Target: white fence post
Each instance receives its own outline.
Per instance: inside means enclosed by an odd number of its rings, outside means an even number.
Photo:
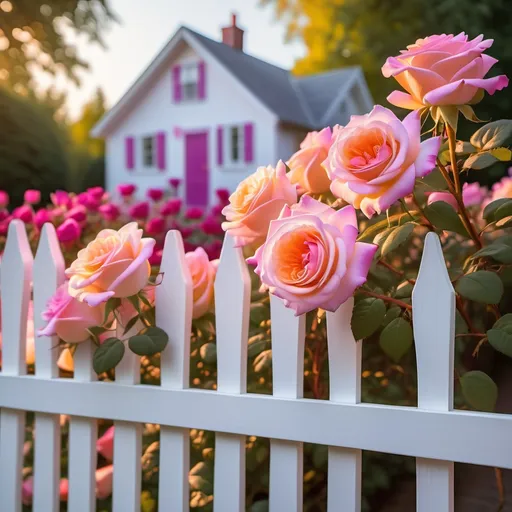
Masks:
[[[356,404],[360,402],[361,378],[362,341],[355,342],[351,328],[351,321],[354,299],[350,298],[334,313],[327,313],[327,330],[329,369],[329,399],[333,402]],[[328,447],[328,512],[359,512],[361,507],[361,463],[362,451],[359,449]]]
[[[453,406],[454,353],[455,294],[448,275],[439,239],[433,232],[426,235],[424,250],[417,281],[412,294],[414,335],[417,360],[418,388],[418,408],[434,411],[451,411]],[[453,470],[454,462],[417,458],[417,512],[454,512]]]
[[[241,249],[235,248],[231,235],[225,237],[215,283],[216,328],[217,334],[217,391],[221,393],[238,394],[246,393],[247,385],[247,350],[250,309],[251,279]],[[245,508],[245,446],[246,436],[234,435],[216,432],[215,444],[214,512],[243,512]]]
[[[190,353],[190,341],[192,321],[192,283],[189,271],[184,258],[184,249],[181,234],[177,231],[169,231],[166,236],[161,268],[163,275],[161,284],[156,288],[156,324],[169,334],[169,343],[161,355],[161,387],[168,389],[189,389]],[[160,512],[174,511],[179,512],[189,512],[189,489],[188,476],[190,468],[190,435],[188,429],[162,426],[160,432],[159,504]]]
[[[26,375],[26,342],[27,320],[31,289],[33,259],[23,221],[13,220],[9,225],[7,241],[0,268],[2,329],[2,375]],[[16,512],[21,511],[21,492],[25,415],[24,410],[2,408],[0,417],[0,510]],[[17,393],[14,388],[10,393]]]
[[[56,512],[60,509],[59,484],[60,480],[60,453],[61,443],[59,415],[36,413],[34,426],[35,430],[34,465],[34,493],[33,502],[35,511]],[[53,224],[47,223],[42,229],[33,268],[34,322],[35,333],[47,323],[41,318],[47,303],[64,279],[64,261]],[[35,373],[37,378],[50,379],[57,378],[59,373],[57,362],[59,351],[57,344],[59,339],[55,336],[39,337],[35,343],[36,358],[35,363]]]
[[[271,295],[271,319],[273,396],[283,398],[294,399],[303,397],[304,354],[305,332],[305,315],[296,317],[293,310],[287,309],[281,299]],[[303,443],[275,439],[271,439],[270,464],[269,512],[302,512],[303,506]]]

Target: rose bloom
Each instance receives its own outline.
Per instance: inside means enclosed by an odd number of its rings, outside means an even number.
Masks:
[[[325,164],[332,182],[331,187],[332,193],[359,209],[369,218],[386,210],[397,201],[412,193],[416,178],[425,176],[433,170],[441,141],[441,137],[434,137],[420,143],[420,111],[413,111],[401,122],[392,111],[381,106],[375,106],[370,113],[362,116],[352,116],[347,126],[335,128],[334,140]]]
[[[109,461],[113,461],[113,455],[114,433],[114,426],[109,427],[103,435],[97,440],[96,445],[96,449],[103,457]]]
[[[483,34],[469,41],[467,35],[463,32],[455,36],[443,34],[430,36],[424,39],[418,39],[415,44],[410,45],[398,57],[389,57],[381,70],[385,77],[393,76],[407,92],[394,91],[387,98],[390,103],[396,106],[409,109],[420,109],[426,106],[461,105],[480,102],[484,90],[491,94],[508,86],[508,78],[504,75],[488,78],[484,77],[497,60],[482,53],[493,45],[493,39],[483,40]]]
[[[84,223],[87,219],[87,209],[84,205],[79,204],[74,207],[68,211],[64,215],[66,219],[72,219],[79,223]]]
[[[41,198],[41,192],[38,190],[33,189],[29,189],[25,191],[24,195],[24,199],[25,203],[30,204],[36,204],[40,202]]]
[[[326,160],[332,140],[332,130],[328,127],[319,132],[315,131],[309,133],[300,145],[300,150],[297,152],[288,160],[287,164],[290,169],[288,176],[291,183],[298,185],[299,192],[304,193],[322,193],[328,191],[331,183],[326,171],[322,164]]]
[[[481,205],[485,195],[485,187],[480,187],[478,183],[464,183],[462,191],[462,197],[464,206],[469,207],[477,205]],[[431,204],[435,202],[442,201],[450,204],[458,212],[458,205],[453,195],[449,192],[433,192],[428,195],[428,199],[427,203]]]
[[[79,223],[75,220],[70,218],[66,220],[58,227],[56,231],[58,240],[63,243],[71,243],[79,240],[82,232],[82,229]]]
[[[23,505],[28,506],[32,505],[33,495],[33,476],[30,476],[24,480],[22,486],[22,498],[21,498]],[[69,483],[67,479],[61,478],[59,484],[59,500],[62,502],[66,502],[68,499],[69,487]]]
[[[199,318],[212,309],[214,300],[214,283],[218,262],[218,260],[210,261],[206,252],[202,247],[198,247],[192,252],[185,253],[185,260],[191,275],[193,286],[193,319]]]
[[[172,198],[167,201],[162,207],[160,211],[161,215],[165,216],[169,216],[176,215],[180,212],[182,204],[182,200],[179,198]]]
[[[43,225],[52,221],[52,217],[50,213],[47,209],[43,208],[41,208],[35,213],[34,218],[34,223],[38,229],[42,229]]]
[[[494,201],[498,199],[507,198],[512,198],[512,166],[508,171],[509,176],[505,176],[498,182],[493,185],[492,190],[491,201]]]
[[[130,207],[129,212],[130,217],[134,219],[145,219],[149,216],[150,212],[150,206],[147,201],[137,203]]]
[[[149,188],[147,191],[147,197],[152,200],[156,202],[161,201],[164,195],[164,190],[160,188]]]
[[[105,466],[96,470],[95,474],[96,484],[96,499],[103,500],[107,498],[112,494],[113,480],[113,464]]]
[[[137,188],[134,184],[121,184],[117,186],[119,194],[123,197],[126,198],[130,197],[136,192]]]
[[[13,217],[22,221],[26,224],[32,224],[34,217],[34,212],[31,206],[24,205],[14,209],[12,213]]]
[[[9,197],[8,193],[2,190],[0,190],[0,208],[5,208],[9,203]]]
[[[226,222],[222,222],[222,228],[233,236],[235,244],[238,247],[250,244],[256,244],[260,245],[265,241],[270,221],[277,218],[283,207],[297,202],[297,195],[296,186],[290,183],[286,174],[286,168],[283,162],[279,161],[275,169],[270,166],[258,168],[256,172],[242,181],[229,199],[230,204],[223,208],[222,213],[226,218]]]
[[[148,260],[153,251],[155,240],[151,238],[142,238],[142,230],[137,228],[137,223],[133,222],[124,226],[118,231],[107,229],[100,231],[95,239],[84,248],[78,252],[77,258],[66,271],[66,275],[70,278],[69,285],[69,294],[93,307],[113,297],[127,297],[137,294],[147,283],[150,273],[150,265]]]
[[[55,335],[68,343],[79,343],[88,339],[91,336],[87,330],[92,327],[101,325],[103,321],[104,309],[101,305],[96,307],[92,307],[78,300],[70,295],[68,289],[70,285],[66,282],[59,287],[54,295],[49,301],[42,315],[44,320],[48,322],[46,326],[38,331],[38,336],[51,336]]]
[[[118,206],[112,203],[108,203],[100,206],[99,211],[103,218],[107,221],[116,221],[121,214],[120,210]]]
[[[254,258],[249,258],[248,263],[257,265],[255,271],[260,277],[263,284],[270,292],[284,301],[286,307],[293,309],[297,316],[319,308],[333,312],[354,294],[355,289],[365,283],[373,257],[378,247],[372,244],[356,242],[358,231],[355,209],[351,206],[347,206],[337,211],[305,194],[297,205],[284,207],[278,219],[271,221],[266,242],[256,252]]]

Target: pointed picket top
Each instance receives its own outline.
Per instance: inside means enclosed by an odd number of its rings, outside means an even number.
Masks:
[[[418,278],[412,294],[413,316],[413,324],[417,361],[418,383],[418,407],[433,410],[449,410],[453,408],[454,339],[455,317],[455,293],[448,274],[440,242],[438,236],[433,233],[427,233]]]
[[[161,355],[161,382],[163,387],[178,389],[189,387],[189,376],[190,338],[192,322],[193,290],[192,280],[185,259],[184,247],[181,235],[178,230],[170,230],[166,236],[160,271],[162,274],[161,283],[156,286],[155,294],[156,314],[156,325],[166,331],[170,336],[168,345]]]
[[[6,246],[2,259],[0,268],[1,294],[2,336],[3,340],[2,353],[2,371],[6,374],[17,375],[26,374],[26,345],[27,319],[31,290],[33,258],[26,232],[24,223],[20,220],[12,220],[9,226]]]
[[[59,244],[54,226],[50,223],[46,223],[43,227],[33,265],[34,325],[36,332],[47,323],[41,317],[48,301],[63,282],[65,263]],[[58,370],[57,363],[59,352],[56,348],[57,340],[56,336],[38,338],[35,345],[36,353],[36,376],[51,378],[58,376]]]
[[[250,311],[251,281],[248,269],[241,248],[234,247],[234,238],[226,234],[223,245],[215,282],[215,303],[217,338],[217,368],[218,390],[222,392],[241,393],[246,392],[247,382],[247,346]]]

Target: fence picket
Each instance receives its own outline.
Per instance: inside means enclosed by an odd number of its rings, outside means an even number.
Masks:
[[[241,249],[235,248],[233,238],[226,234],[223,246],[215,283],[217,346],[217,388],[219,393],[244,394],[247,388],[247,345],[250,308],[251,280]],[[216,432],[215,450],[214,511],[219,512],[243,512],[245,508],[245,445],[246,437]]]
[[[33,259],[24,224],[21,220],[12,220],[9,226],[7,241],[0,268],[1,292],[2,344],[2,375],[20,376],[26,374],[26,342],[27,320],[31,289]],[[25,411],[2,408],[0,414],[0,510],[17,512],[21,510],[21,489],[25,416]],[[10,393],[17,393],[14,388]]]
[[[185,389],[189,387],[190,347],[190,340],[192,320],[192,282],[184,256],[184,248],[181,234],[177,231],[169,231],[166,236],[161,268],[163,275],[162,283],[156,288],[156,324],[170,335],[169,343],[161,355],[161,387],[169,389]],[[160,434],[159,504],[159,511],[164,512],[171,511],[184,512],[189,510],[189,491],[188,476],[190,465],[189,430],[183,428],[161,427]]]
[[[60,477],[60,419],[58,415],[36,413],[34,427],[36,433],[34,451],[34,491],[33,504],[35,512],[41,511],[56,512],[60,509],[59,487]],[[43,227],[33,267],[34,322],[35,332],[47,323],[42,319],[42,314],[48,301],[64,279],[64,260],[59,245],[54,226],[48,222]],[[58,338],[54,336],[45,336],[38,338],[35,344],[36,360],[35,373],[37,378],[52,379],[58,377],[58,371],[57,362],[59,351],[57,347]]]
[[[96,444],[97,438],[97,420],[78,416],[74,416],[70,419],[69,442],[69,497],[68,504],[69,512],[92,512],[96,511],[95,492],[95,473],[97,462]],[[92,382],[96,380],[96,375],[92,366],[92,360],[95,347],[91,341],[87,341],[78,345],[73,356],[74,368],[74,380],[82,382]]]
[[[453,409],[454,352],[455,294],[448,275],[439,239],[433,232],[426,235],[424,250],[417,281],[412,294],[414,334],[417,360],[418,388],[418,408],[434,411],[449,411]],[[417,512],[454,512],[453,472],[453,462],[417,458]]]
[[[114,459],[113,482],[113,512],[140,512],[141,476],[142,425],[138,423],[132,423],[120,421],[114,421]],[[120,363],[116,366],[115,373],[116,384],[132,386],[140,383],[140,357],[133,353],[126,346],[126,351]],[[127,338],[131,333],[124,334],[124,327],[118,324],[117,337]],[[133,334],[140,329],[140,325],[136,325],[131,331]]]
[[[327,313],[327,329],[330,391],[329,396],[331,402],[355,404],[360,403],[361,379],[362,341],[356,342],[353,336],[351,328],[351,319],[354,302],[352,298],[346,302],[334,313]],[[362,451],[358,449],[328,447],[328,511],[359,512],[361,507],[361,461]]]
[[[305,327],[305,315],[296,317],[293,311],[285,307],[281,299],[271,295],[271,318],[273,389],[273,396],[284,398],[299,398],[303,396],[303,382]],[[284,510],[292,512],[301,512],[303,508],[303,444],[284,440],[271,439],[270,466],[269,512],[280,512]]]

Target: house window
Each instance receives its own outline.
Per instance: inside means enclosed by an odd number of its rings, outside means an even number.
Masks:
[[[154,166],[154,138],[151,136],[143,138],[143,165],[146,167],[150,167]]]
[[[226,127],[225,138],[227,147],[225,153],[227,156],[227,164],[238,164],[243,162],[244,156],[244,139],[243,141],[244,132],[243,125],[234,125]]]
[[[229,130],[231,131],[230,142],[231,149],[230,153],[230,157],[232,162],[238,162],[240,157],[240,135],[241,131],[239,126],[234,126]]]
[[[184,65],[181,70],[180,76],[181,82],[181,86],[184,100],[193,100],[198,98],[198,90],[199,74],[197,62],[192,64]]]

